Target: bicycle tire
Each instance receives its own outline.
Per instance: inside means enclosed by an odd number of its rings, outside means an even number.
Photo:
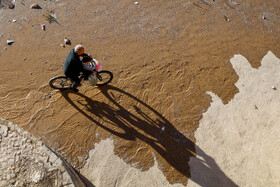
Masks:
[[[103,71],[98,72],[97,77],[98,81],[97,82],[97,86],[102,86],[107,84],[112,81],[113,77],[113,73],[109,71],[105,70],[101,70]]]
[[[63,90],[68,89],[69,89],[72,83],[70,79],[65,76],[57,76],[52,78],[51,78],[49,82],[49,86],[55,89]]]

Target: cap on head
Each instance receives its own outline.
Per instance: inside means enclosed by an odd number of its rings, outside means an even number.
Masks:
[[[79,44],[75,46],[74,50],[77,55],[82,55],[84,52],[84,47],[80,44]]]

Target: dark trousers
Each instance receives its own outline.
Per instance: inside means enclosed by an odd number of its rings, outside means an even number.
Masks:
[[[67,77],[71,79],[72,83],[71,88],[76,88],[80,85],[80,81],[81,81],[79,77],[75,75],[64,74],[67,76]]]

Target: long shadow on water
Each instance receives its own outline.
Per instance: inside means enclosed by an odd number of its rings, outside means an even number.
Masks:
[[[138,139],[149,145],[164,159],[174,168],[179,172],[201,186],[211,186],[211,183],[216,186],[236,186],[220,169],[214,160],[200,149],[200,148],[187,138],[181,133],[166,119],[158,112],[148,105],[134,96],[118,88],[108,85],[101,88],[100,89],[103,94],[111,101],[111,105],[101,102],[92,100],[92,99],[80,93],[75,93],[86,101],[84,106],[88,112],[84,111],[75,104],[69,97],[69,93],[75,94],[71,92],[63,92],[62,94],[69,103],[82,114],[94,123],[116,136],[131,141]],[[133,101],[134,106],[129,106],[130,109],[134,108],[133,112],[129,111],[119,104],[114,97],[113,92],[124,95],[127,98]],[[195,176],[191,176],[189,163],[190,157],[195,157],[195,152],[203,159],[195,159],[195,167],[199,168],[200,172],[195,174]],[[123,133],[117,131],[116,127],[122,129]],[[107,123],[102,124],[102,120]],[[214,179],[216,182],[212,183]]]

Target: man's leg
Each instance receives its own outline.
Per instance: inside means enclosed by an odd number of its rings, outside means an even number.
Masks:
[[[80,80],[78,76],[69,76],[65,75],[70,78],[72,82],[72,86],[71,84],[70,89],[74,91],[74,92],[78,92],[79,90],[77,88],[80,84]]]

